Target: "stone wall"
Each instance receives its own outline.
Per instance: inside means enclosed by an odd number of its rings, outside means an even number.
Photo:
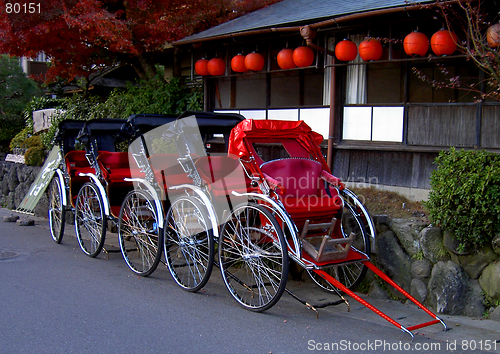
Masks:
[[[1,183],[0,202],[0,207],[11,209],[16,209],[28,192],[32,184],[36,178],[41,168],[37,166],[30,166],[10,162],[0,161],[0,179]],[[45,192],[35,210],[35,215],[44,217],[47,215],[48,207],[47,196]]]
[[[451,232],[444,232],[439,228],[419,220],[405,219],[392,219],[386,216],[376,216],[377,231],[376,244],[377,252],[373,259],[375,263],[394,280],[419,301],[435,309],[438,313],[476,317],[484,316],[489,310],[493,316],[493,308],[485,307],[485,300],[489,300],[489,305],[497,305],[500,301],[500,236],[496,237],[491,244],[478,249],[459,250],[459,243]],[[400,294],[394,289],[389,288],[387,292],[381,291],[381,284],[374,279],[370,285],[370,295],[381,297],[389,296],[401,298]],[[500,308],[498,306],[492,319],[497,317]]]

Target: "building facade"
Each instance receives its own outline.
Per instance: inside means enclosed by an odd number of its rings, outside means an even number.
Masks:
[[[202,78],[205,84],[205,110],[237,112],[248,118],[269,119],[303,120],[324,136],[325,154],[334,174],[345,180],[360,185],[367,183],[398,190],[415,199],[425,198],[431,171],[435,168],[433,162],[439,151],[451,147],[500,151],[500,106],[497,101],[479,98],[478,92],[443,87],[440,83],[458,77],[462,80],[476,81],[480,90],[485,75],[459,51],[444,55],[437,55],[429,48],[423,56],[407,55],[403,43],[406,36],[416,30],[429,38],[444,27],[443,20],[436,16],[436,8],[410,4],[403,0],[364,0],[351,3],[337,0],[316,1],[298,0],[285,0],[175,43],[186,55],[184,74]],[[340,53],[337,44],[345,39],[352,41],[361,53],[360,44],[368,38],[382,43],[382,54],[375,60],[362,60],[359,52],[354,60],[343,61],[338,59]],[[305,46],[312,49],[313,59],[309,66],[282,69],[276,59],[283,49],[294,49]],[[259,71],[234,72],[230,61],[239,54],[247,55],[254,52],[261,54],[264,59],[264,67]],[[217,58],[223,59],[225,65],[222,74],[199,76],[194,65],[202,58]]]

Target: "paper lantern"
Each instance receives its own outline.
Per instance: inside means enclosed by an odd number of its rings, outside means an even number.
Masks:
[[[305,46],[300,46],[293,51],[293,60],[294,64],[298,67],[307,67],[312,65],[314,61],[314,54],[313,50],[309,47]]]
[[[426,35],[420,32],[414,31],[407,35],[404,40],[404,50],[407,55],[412,56],[423,56],[427,53],[429,46],[429,41]]]
[[[277,58],[278,66],[282,69],[292,69],[296,67],[296,66],[293,60],[293,50],[291,49],[283,49],[278,53]]]
[[[347,39],[345,39],[341,41],[335,46],[335,55],[338,60],[345,61],[350,61],[354,60],[357,56],[358,51],[355,43]]]
[[[365,61],[375,61],[380,59],[382,55],[383,50],[381,42],[378,40],[373,38],[369,38],[360,43],[359,48],[359,54],[361,58]]]
[[[254,52],[247,55],[246,54],[245,61],[245,66],[248,70],[255,71],[259,71],[263,69],[264,67],[264,58],[261,54]]]
[[[215,76],[219,76],[224,74],[225,72],[225,63],[223,59],[219,58],[214,58],[209,61],[208,60],[207,68],[210,75]]]
[[[248,70],[245,65],[245,56],[241,54],[237,54],[239,55],[234,56],[231,61],[231,67],[234,72],[243,73],[247,71],[249,71]]]
[[[199,59],[195,64],[195,70],[196,74],[203,76],[209,75],[208,68],[207,69],[208,61],[207,59]]]
[[[452,32],[448,30],[442,29],[433,34],[431,38],[431,48],[433,52],[437,55],[450,55],[454,53],[457,47],[457,43],[458,39],[456,35]]]
[[[495,24],[490,27],[489,27],[486,33],[487,39],[488,44],[493,48],[497,48],[500,44],[500,23]]]

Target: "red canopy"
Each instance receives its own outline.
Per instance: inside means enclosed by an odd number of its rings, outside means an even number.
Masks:
[[[319,145],[323,140],[323,136],[315,132],[303,121],[258,120],[247,119],[241,122],[232,129],[229,141],[229,148],[228,153],[239,158],[248,158],[251,154],[244,142],[244,138],[262,138],[269,139],[271,143],[273,140],[278,140],[283,138],[296,139],[306,150],[322,157]]]

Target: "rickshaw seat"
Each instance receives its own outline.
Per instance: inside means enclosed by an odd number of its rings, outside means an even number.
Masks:
[[[100,152],[98,156],[97,160],[100,165],[103,172],[103,175],[106,180],[113,183],[117,183],[124,182],[124,178],[139,177],[145,175],[133,164],[131,167],[130,163],[129,154],[126,152]]]
[[[336,213],[342,206],[342,200],[335,189],[331,190],[331,198],[326,192],[323,180],[326,174],[332,180],[337,179],[322,169],[322,165],[318,161],[301,158],[287,158],[285,159],[272,160],[261,165],[261,169],[264,174],[279,182],[285,188],[284,192],[281,196],[282,201],[287,211],[298,224],[307,219],[316,220],[321,220],[325,218],[331,218],[331,215]]]
[[[179,154],[155,154],[149,157],[149,162],[155,176],[156,181],[163,186],[165,190],[170,186],[178,185],[183,184],[191,184],[192,182],[183,170],[182,167],[177,160],[179,158]],[[193,160],[197,158],[197,156],[192,156]]]
[[[66,165],[69,174],[71,178],[78,178],[80,173],[95,173],[95,170],[90,165],[85,155],[85,151],[74,150],[67,153],[65,157]]]
[[[215,197],[226,196],[232,191],[243,193],[249,192],[250,180],[245,174],[241,167],[238,160],[225,156],[205,156],[198,159],[195,165],[197,168],[201,178],[209,185],[212,192]]]

